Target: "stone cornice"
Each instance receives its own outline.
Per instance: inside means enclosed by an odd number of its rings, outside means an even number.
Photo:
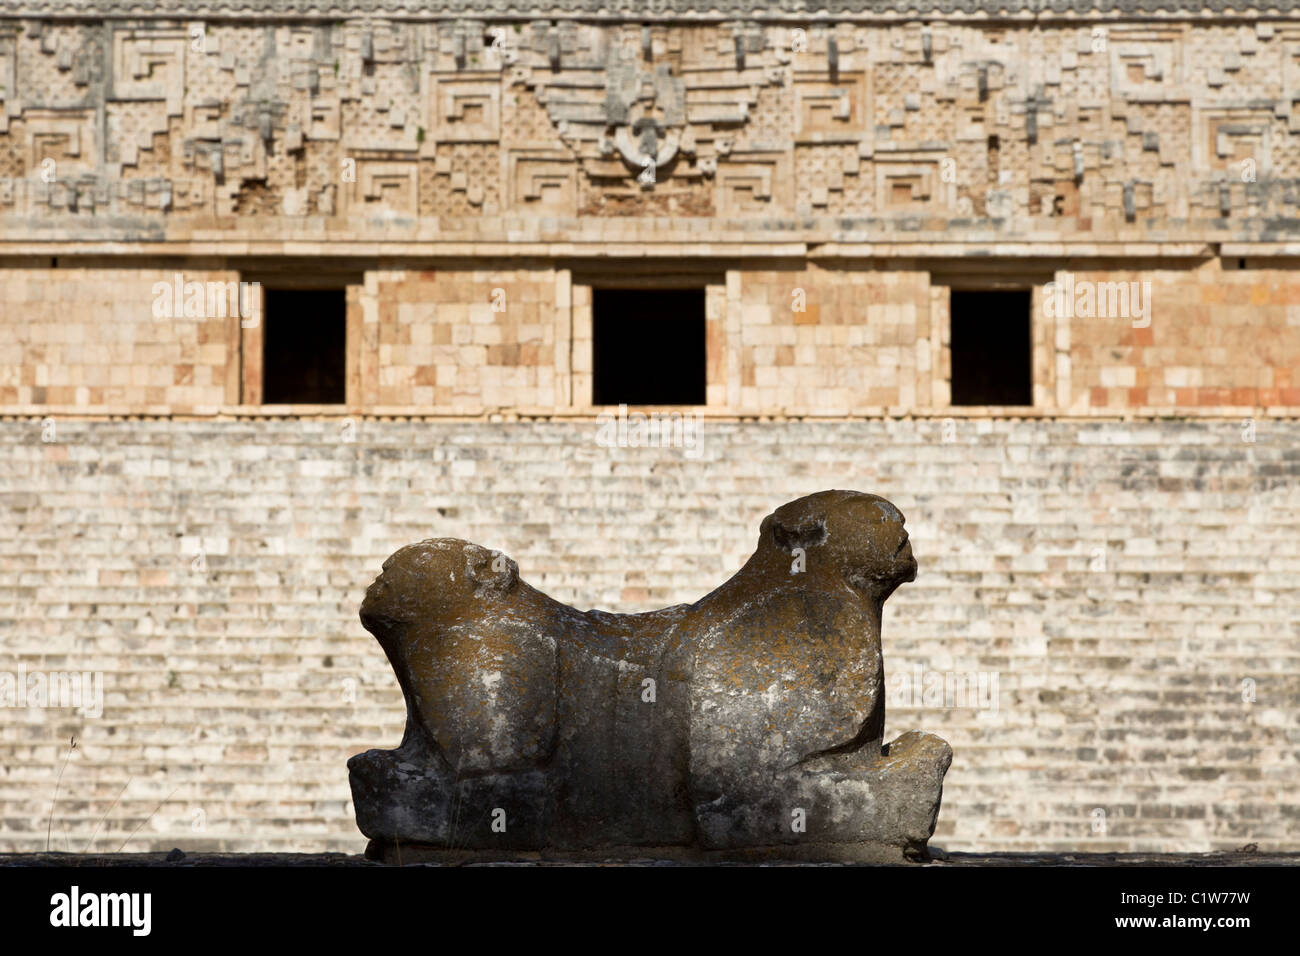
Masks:
[[[415,20],[466,18],[516,21],[543,19],[625,20],[630,22],[759,20],[764,21],[817,21],[916,18],[1003,18],[1022,19],[1086,17],[1229,16],[1289,15],[1300,9],[1300,0],[1270,0],[1262,4],[1236,0],[782,0],[780,4],[755,0],[566,0],[562,3],[507,0],[235,0],[212,2],[195,0],[0,0],[0,17],[48,19],[63,18],[283,19],[342,20],[370,17]]]

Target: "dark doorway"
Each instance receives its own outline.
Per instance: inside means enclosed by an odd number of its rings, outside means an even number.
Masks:
[[[593,402],[597,405],[703,405],[706,401],[705,293],[703,289],[661,290],[595,288],[593,292]]]
[[[953,405],[1032,405],[1031,294],[1028,290],[1000,291],[972,291],[952,290],[951,295],[951,401]]]
[[[263,404],[343,404],[345,400],[346,356],[346,302],[344,289],[316,290],[264,289],[263,329]]]

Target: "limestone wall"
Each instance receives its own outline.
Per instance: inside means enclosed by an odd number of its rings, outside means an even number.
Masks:
[[[1076,288],[1089,283],[1095,291],[1113,283],[1140,284],[1148,300],[1150,327],[1130,317],[1098,314],[1046,320],[1041,309],[1034,319],[1056,324],[1056,356],[1068,355],[1070,404],[1075,408],[1182,407],[1248,405],[1291,405],[1300,400],[1300,275],[1290,268],[1254,272],[1245,259],[1218,259],[1181,268],[1159,267],[1144,271],[1140,262],[1107,270],[1082,269],[1070,278]],[[1076,305],[1084,302],[1081,292],[1075,292]],[[1064,271],[1055,276],[1063,289]]]
[[[394,548],[431,535],[458,535],[512,554],[528,582],[576,605],[632,611],[700,597],[735,571],[754,546],[759,518],[784,501],[821,488],[845,487],[884,493],[906,512],[922,574],[889,602],[884,627],[890,735],[917,727],[945,736],[956,750],[935,843],[953,849],[1211,850],[1257,842],[1261,850],[1300,849],[1296,712],[1300,712],[1300,489],[1295,421],[1137,421],[903,420],[790,424],[704,422],[698,458],[675,448],[602,448],[593,422],[477,423],[335,419],[53,421],[4,419],[0,433],[0,672],[99,672],[104,712],[94,720],[65,709],[9,708],[0,722],[0,850],[44,849],[53,798],[52,846],[63,849],[171,848],[358,850],[344,763],[354,751],[399,742],[403,702],[379,649],[355,618],[362,591]],[[969,674],[996,696],[934,699],[934,687]]]
[[[377,406],[481,410],[486,405],[513,407],[557,406],[556,338],[570,338],[570,310],[566,301],[562,314],[557,307],[557,293],[567,293],[567,285],[558,289],[555,269],[522,269],[502,263],[500,270],[383,271],[376,273],[363,292],[364,319],[377,337],[376,385],[366,384],[364,397]]]
[[[686,282],[706,291],[707,413],[712,415],[855,416],[920,412],[988,413],[950,405],[950,291],[955,288],[1025,288],[1031,290],[1034,402],[1036,413],[1300,415],[1300,273],[1292,260],[1261,261],[1241,258],[1032,260],[874,259],[827,262],[804,258],[778,262],[675,259],[651,266],[621,267],[603,261],[493,259],[405,263],[352,260],[296,274],[347,285],[347,411],[476,416],[497,412],[549,415],[592,411],[592,286]],[[226,284],[266,275],[265,263],[160,261],[124,259],[0,269],[0,411],[16,414],[130,414],[205,415],[261,410],[263,380],[261,313],[237,318]],[[175,311],[158,315],[159,294]],[[250,285],[250,300],[260,303],[262,292]]]
[[[199,268],[124,269],[49,266],[0,269],[0,406],[34,406],[95,408],[142,412],[150,408],[179,412],[218,407],[239,400],[238,287],[232,304],[226,283],[238,281],[238,273]],[[186,283],[199,295],[189,318],[184,314]],[[209,282],[219,309],[208,309]]]
[[[464,12],[394,3],[342,10],[326,21],[315,6],[212,4],[210,20],[173,6],[136,19],[96,17],[95,3],[79,3],[83,18],[44,18],[22,3],[0,7],[0,243],[13,252],[39,220],[46,242],[122,240],[189,244],[292,240],[321,243],[387,238],[515,241],[529,234],[571,242],[581,220],[587,242],[718,238],[703,222],[724,222],[760,244],[776,233],[863,243],[885,237],[983,243],[1038,237],[1079,245],[1116,241],[1294,241],[1300,155],[1295,146],[1296,23],[1287,0],[1278,13],[1171,11],[1157,20],[1135,3],[1071,20],[1054,9],[1017,9],[984,22],[969,3],[911,21],[912,13],[850,3],[841,15],[783,9],[664,22],[668,9],[636,19],[466,16]],[[627,220],[658,220],[644,233]]]

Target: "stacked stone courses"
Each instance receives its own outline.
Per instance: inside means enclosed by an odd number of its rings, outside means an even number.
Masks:
[[[498,21],[438,7],[374,3],[350,14],[289,3],[192,10],[154,2],[112,16],[87,1],[35,12],[20,4],[0,6],[0,254],[6,337],[0,348],[0,407],[14,413],[199,414],[261,405],[260,333],[220,315],[173,321],[151,311],[157,283],[303,280],[349,288],[349,407],[461,415],[505,408],[547,414],[590,408],[590,288],[663,273],[709,289],[709,411],[835,417],[947,407],[950,289],[1016,287],[1034,290],[1033,406],[1054,411],[1296,410],[1300,162],[1292,91],[1300,87],[1300,29],[1287,15],[1170,8],[1156,21],[1123,4],[1073,22],[1045,4],[1032,17],[974,21],[963,10],[865,24],[850,5],[799,21],[797,8],[716,20],[683,5],[650,19],[515,16]],[[1100,284],[1151,282],[1144,314],[1050,315],[1044,287],[1069,278]]]
[[[80,851],[107,813],[93,849],[114,850],[153,812],[128,848],[360,850],[343,765],[349,755],[399,739],[405,710],[380,649],[361,629],[355,609],[383,559],[403,543],[458,534],[515,556],[525,580],[574,605],[630,612],[700,598],[705,583],[734,572],[752,548],[757,519],[782,496],[838,483],[887,491],[905,512],[922,572],[885,610],[889,734],[920,724],[942,731],[958,755],[947,778],[937,846],[968,850],[1218,850],[1255,842],[1263,849],[1292,849],[1300,842],[1295,715],[1300,704],[1296,610],[1300,603],[1300,499],[1295,422],[1264,422],[1250,444],[1236,422],[959,421],[947,435],[942,422],[705,423],[695,461],[672,449],[598,447],[595,423],[360,422],[349,437],[336,421],[57,421],[55,442],[42,443],[40,422],[4,421],[0,606],[7,669],[103,671],[104,716],[85,720],[67,710],[11,711],[0,732],[4,848],[42,850],[57,771],[72,736],[78,740],[54,813],[54,845]],[[930,706],[907,685],[918,668],[926,674],[998,674],[997,707]],[[1096,809],[1105,812],[1105,832],[1093,832]]]
[[[905,512],[921,574],[886,606],[887,737],[922,726],[954,748],[934,846],[980,851],[1300,851],[1300,16],[1291,0],[1261,8],[1213,0],[915,0],[908,3],[578,0],[510,5],[457,0],[0,1],[0,673],[101,673],[103,716],[62,708],[0,707],[0,852],[57,849],[361,850],[344,767],[349,756],[399,740],[405,709],[386,660],[356,618],[363,591],[395,548],[433,536],[461,537],[511,554],[525,579],[565,603],[628,613],[698,599],[752,553],[758,520],[784,501],[832,487],[882,494]],[[681,447],[607,447],[599,439],[594,373],[598,289],[698,289],[707,354],[698,456]],[[342,404],[266,404],[266,290],[341,290],[346,334]],[[1028,291],[1032,405],[953,405],[954,292]],[[1054,289],[1142,289],[1143,311],[1060,312]],[[253,317],[205,295],[196,314],[158,309],[159,290],[250,285]],[[915,680],[996,679],[993,700],[928,701]]]

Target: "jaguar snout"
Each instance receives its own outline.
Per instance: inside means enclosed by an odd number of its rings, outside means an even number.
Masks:
[[[902,537],[894,553],[893,557],[897,558],[901,555],[905,548],[909,548],[910,544],[910,536],[904,531]]]

